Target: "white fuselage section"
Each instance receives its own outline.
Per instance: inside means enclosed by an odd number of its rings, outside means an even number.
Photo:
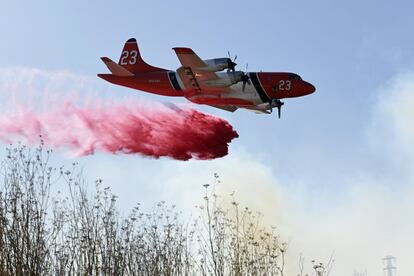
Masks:
[[[246,83],[245,87],[243,92],[243,86],[242,82],[238,82],[240,83],[233,84],[230,88],[230,92],[223,93],[220,95],[224,98],[236,98],[250,101],[255,104],[262,104],[263,102],[259,96],[258,92],[257,91],[254,86],[254,85]]]
[[[201,82],[202,84],[208,87],[220,87],[227,88],[225,92],[219,93],[216,92],[212,93],[214,95],[224,99],[238,99],[245,100],[250,102],[254,105],[268,104],[261,99],[257,90],[254,85],[250,82],[246,83],[243,91],[243,83],[240,79],[241,75],[241,71],[237,71],[235,72],[216,72],[216,74],[219,78],[218,80]],[[184,85],[178,74],[176,74],[177,79],[180,86],[184,88]],[[250,73],[245,73],[248,75]]]

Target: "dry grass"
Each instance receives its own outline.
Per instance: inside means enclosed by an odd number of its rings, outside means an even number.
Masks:
[[[199,215],[196,220],[185,222],[174,206],[169,206],[164,202],[159,203],[149,212],[143,212],[138,203],[126,218],[121,217],[116,206],[117,197],[99,179],[95,183],[95,191],[92,195],[87,192],[82,174],[77,172],[75,163],[70,170],[48,166],[50,151],[44,151],[42,146],[32,151],[23,146],[7,148],[7,155],[0,168],[3,179],[0,185],[0,275],[217,275],[284,275],[286,244],[281,241],[274,228],[268,229],[261,224],[261,215],[245,207],[241,208],[235,199],[230,208],[225,209],[220,203],[220,197],[214,193],[214,188],[206,184],[203,202],[198,208]],[[51,195],[51,186],[62,181],[67,185],[68,193]]]

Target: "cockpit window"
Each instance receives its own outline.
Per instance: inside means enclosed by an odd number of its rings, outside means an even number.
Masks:
[[[289,78],[292,79],[298,80],[302,80],[300,76],[296,74],[290,74]]]

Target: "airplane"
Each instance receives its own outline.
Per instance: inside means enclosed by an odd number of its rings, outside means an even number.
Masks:
[[[184,97],[193,103],[206,105],[232,112],[242,108],[256,112],[268,114],[272,113],[273,108],[277,108],[279,119],[281,115],[281,108],[284,104],[280,99],[299,97],[315,92],[315,87],[310,83],[303,80],[298,74],[286,72],[245,72],[235,70],[237,55],[233,60],[229,57],[203,60],[190,48],[180,47],[173,48],[181,64],[176,71],[155,67],[148,64],[142,59],[136,39],[132,38],[125,43],[118,64],[107,57],[100,57],[112,74],[98,74],[99,77],[113,84],[165,96],[173,96]]]

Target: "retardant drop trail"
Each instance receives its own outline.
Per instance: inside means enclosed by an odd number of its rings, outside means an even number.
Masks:
[[[123,104],[116,104],[108,107],[90,108],[77,108],[69,103],[47,113],[35,112],[22,108],[10,115],[3,114],[0,118],[0,139],[6,142],[18,140],[31,144],[39,143],[39,134],[47,146],[67,148],[78,155],[88,155],[98,151],[113,153],[138,154],[156,158],[165,156],[180,160],[187,160],[192,158],[205,160],[222,157],[228,154],[228,144],[239,135],[228,122],[220,118],[191,109],[175,109],[164,107],[149,109]]]

